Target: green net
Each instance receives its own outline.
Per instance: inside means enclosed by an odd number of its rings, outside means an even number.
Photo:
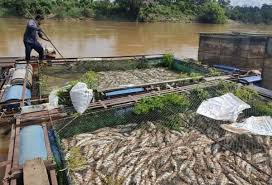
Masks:
[[[234,84],[222,82],[218,86],[201,89],[197,88],[186,94],[167,95],[163,98],[143,99],[134,106],[126,106],[96,111],[89,111],[76,118],[71,117],[55,125],[55,129],[58,133],[61,140],[61,146],[65,155],[71,156],[67,162],[67,168],[72,168],[69,177],[70,181],[75,184],[93,183],[116,184],[124,184],[128,183],[137,184],[153,183],[162,184],[177,184],[181,182],[187,184],[269,184],[271,179],[271,170],[272,165],[270,160],[271,150],[271,137],[248,134],[239,135],[228,132],[219,126],[228,122],[214,120],[196,114],[196,108],[206,99],[221,95],[230,91],[253,107],[245,111],[239,116],[238,121],[251,116],[265,116],[272,111],[271,104],[251,90],[246,88],[241,88]],[[75,159],[79,160],[83,163],[77,167]]]

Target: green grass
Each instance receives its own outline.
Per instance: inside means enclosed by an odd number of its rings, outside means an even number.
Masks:
[[[164,96],[150,97],[141,99],[135,106],[133,110],[134,113],[139,115],[140,114],[145,114],[155,110],[162,110],[169,106],[175,106],[179,108],[180,109],[185,109],[189,107],[189,102],[188,98],[184,95],[173,94],[169,94]]]

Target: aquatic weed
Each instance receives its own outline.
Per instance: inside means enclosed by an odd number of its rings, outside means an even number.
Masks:
[[[143,114],[156,110],[161,110],[167,107],[174,106],[178,107],[180,109],[187,109],[185,108],[189,107],[189,101],[185,95],[173,94],[169,94],[164,96],[150,97],[145,98],[141,99],[138,103],[137,102],[133,110],[134,113],[137,114]]]
[[[164,67],[169,67],[167,68],[172,69],[173,68],[174,60],[174,55],[170,53],[166,54],[163,55],[163,60],[161,64],[163,68]]]
[[[81,153],[80,148],[78,147],[71,147],[69,152],[69,156],[67,162],[68,160],[68,166],[70,170],[76,170],[76,169],[81,167],[87,164],[87,161]]]

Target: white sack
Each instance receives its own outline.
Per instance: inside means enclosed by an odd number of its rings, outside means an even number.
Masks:
[[[250,133],[258,135],[272,136],[272,118],[269,116],[257,117],[251,116],[253,117],[248,118],[241,123],[234,123],[230,125],[231,127],[241,129],[246,130]]]
[[[243,110],[251,108],[250,105],[247,104],[231,93],[228,93],[222,96],[209,99],[206,101],[202,102],[197,111],[198,114],[211,118],[216,120],[229,121],[235,122],[237,119],[239,115]]]
[[[83,114],[88,107],[93,97],[93,90],[89,89],[85,83],[78,82],[71,90],[70,93],[70,97],[73,105],[75,109],[78,113]]]
[[[54,91],[50,92],[49,98],[49,102],[50,106],[57,107],[58,107],[58,98],[57,94],[58,90],[52,90]]]

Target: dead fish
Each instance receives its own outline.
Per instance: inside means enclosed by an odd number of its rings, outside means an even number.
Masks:
[[[237,185],[243,185],[243,183],[242,183],[238,180],[237,176],[234,175],[230,173],[228,174],[226,174],[229,180],[236,184]]]
[[[122,146],[124,147],[119,148],[115,155],[117,157],[118,157],[127,150],[128,146]]]
[[[123,155],[119,155],[119,156],[116,161],[116,163],[117,165],[121,163],[123,160],[124,156]]]
[[[130,185],[131,184],[131,180],[132,176],[131,174],[127,176],[123,183],[123,185]]]
[[[217,179],[219,179],[218,184],[219,185],[225,185],[229,184],[228,178],[223,174],[221,174],[219,178]]]
[[[264,153],[256,153],[258,154],[254,154],[252,157],[253,164],[254,163],[256,164],[264,162],[268,160],[268,156],[267,158]]]
[[[196,175],[193,170],[192,170],[189,168],[188,167],[185,171],[186,175],[189,177],[190,177],[191,180],[193,184],[197,184],[197,180]]]
[[[187,160],[183,162],[180,166],[179,173],[182,173],[183,170],[187,168],[188,165],[189,167],[190,161]]]
[[[171,165],[170,159],[167,161],[166,161],[164,165],[160,167],[160,169],[159,170],[163,172],[164,171],[165,171],[172,166]]]
[[[177,162],[173,159],[175,158],[171,157],[171,163],[174,169],[173,168],[174,172],[177,172],[178,171],[178,167]]]
[[[206,155],[210,155],[212,153],[211,148],[212,147],[208,146],[204,148],[204,152]]]
[[[197,175],[196,179],[197,177],[197,183],[200,185],[206,185],[206,183],[200,174],[198,175]]]
[[[192,182],[190,178],[185,175],[182,171],[179,171],[178,175],[181,179],[181,180],[185,182],[185,183],[192,184]]]
[[[93,155],[93,158],[96,160],[100,159],[103,154],[103,150],[99,150],[98,152]]]
[[[85,182],[89,183],[90,179],[91,179],[93,174],[93,170],[92,169],[88,169],[86,173],[84,178],[84,182]]]
[[[128,167],[125,173],[124,172],[124,177],[130,176],[128,175],[133,172],[134,166],[132,165],[130,166],[128,166]]]
[[[141,182],[141,178],[142,170],[139,170],[134,177],[133,181],[134,181],[136,185],[139,185]]]
[[[155,183],[156,184],[160,184],[160,182],[165,180],[171,176],[174,172],[172,170],[171,172],[167,172],[162,175],[159,177],[158,178]]]
[[[136,172],[140,170],[145,164],[144,162],[138,164],[137,165],[134,170]]]
[[[69,148],[68,140],[66,139],[62,139],[62,147],[66,152]]]
[[[215,176],[219,176],[222,172],[222,170],[221,165],[216,161],[218,160],[212,159],[211,159],[214,165],[214,172]]]
[[[179,132],[174,130],[171,130],[170,132],[175,135],[179,137],[183,137],[182,133]]]
[[[86,134],[80,134],[75,136],[75,139],[79,141],[84,139],[87,138],[91,139],[92,138],[97,137],[93,134],[89,133],[84,133]]]
[[[189,162],[188,168],[189,166],[189,168],[193,168],[196,162],[195,156],[194,158],[193,156]]]
[[[76,184],[82,184],[83,183],[83,179],[81,174],[77,173],[74,173],[74,180]]]
[[[103,184],[100,178],[99,177],[98,175],[95,179],[95,184],[98,185],[103,185]]]

